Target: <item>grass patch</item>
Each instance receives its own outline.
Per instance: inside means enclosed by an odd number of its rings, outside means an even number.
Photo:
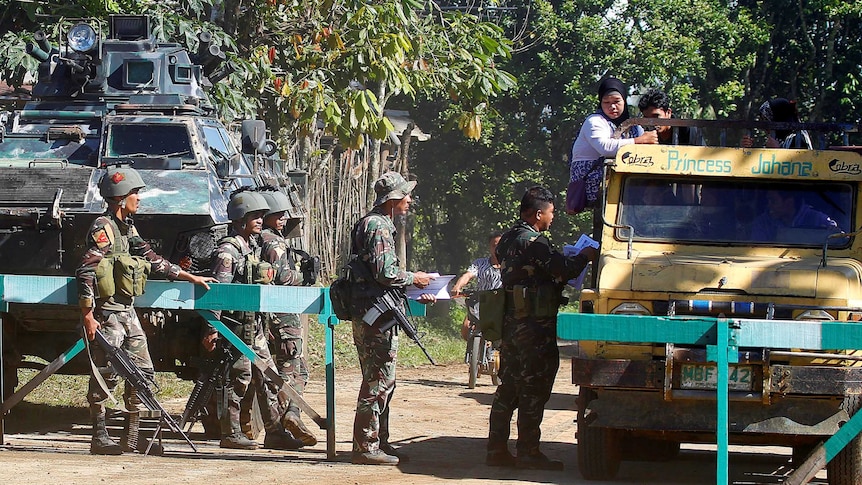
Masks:
[[[463,362],[466,344],[460,337],[460,322],[464,319],[465,309],[456,305],[448,305],[441,302],[427,309],[428,313],[427,318],[412,318],[413,323],[417,326],[423,344],[437,364],[449,364]],[[353,368],[358,366],[358,359],[352,335],[352,324],[347,321],[343,321],[334,327],[335,354],[334,359],[336,368]],[[309,330],[307,359],[310,373],[314,378],[319,378],[323,375],[325,367],[325,326],[317,323],[313,318]],[[399,341],[398,366],[415,367],[430,364],[418,346],[402,332]]]
[[[53,374],[25,397],[25,402],[50,406],[65,407],[87,407],[88,403],[86,398],[89,379],[89,375],[69,375]],[[180,379],[172,372],[158,372],[154,378],[160,390],[156,397],[160,400],[187,397],[191,392],[194,386],[193,382]],[[22,368],[18,370],[19,383],[23,385],[38,374],[38,370]],[[114,391],[114,398],[121,403],[124,386],[122,380]]]
[[[451,364],[463,362],[466,344],[460,337],[460,325],[466,310],[458,305],[441,302],[427,308],[428,314],[426,318],[413,318],[413,322],[418,328],[421,340],[437,364]],[[29,409],[34,405],[40,409],[47,406],[52,412],[62,409],[86,409],[88,405],[86,398],[89,376],[54,374],[30,393],[16,408]],[[312,316],[309,327],[308,360],[309,371],[313,379],[323,379],[325,371],[325,326],[317,323],[316,316]],[[358,359],[352,336],[351,322],[342,322],[334,327],[335,355],[335,369],[358,368]],[[173,372],[156,372],[156,382],[160,389],[157,398],[161,401],[178,398],[187,398],[194,387],[194,382],[180,379]],[[418,346],[402,332],[400,336],[398,362],[398,367],[414,367],[430,364]],[[18,370],[19,383],[23,385],[37,374],[37,370],[23,368]],[[122,381],[113,394],[116,400],[121,403],[124,386]]]

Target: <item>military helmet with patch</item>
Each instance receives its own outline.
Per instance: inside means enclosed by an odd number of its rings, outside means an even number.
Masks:
[[[99,181],[99,190],[100,194],[103,198],[116,197],[122,197],[126,196],[134,190],[145,187],[145,184],[137,171],[129,167],[110,167]]]
[[[293,208],[291,202],[285,193],[275,190],[265,190],[257,192],[265,199],[268,206],[268,212],[264,215],[268,216],[275,213],[288,211]]]
[[[374,183],[374,188],[377,198],[374,203],[375,207],[381,205],[387,201],[393,199],[403,199],[412,192],[416,185],[416,181],[407,181],[400,173],[394,172],[386,172]]]
[[[266,201],[263,196],[258,193],[245,190],[233,194],[228,204],[227,211],[228,218],[233,221],[237,221],[241,220],[249,213],[257,211],[268,211],[269,209]]]

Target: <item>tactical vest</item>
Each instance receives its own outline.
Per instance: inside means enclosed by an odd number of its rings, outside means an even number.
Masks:
[[[234,283],[253,284],[268,284],[273,280],[274,272],[272,265],[262,260],[257,252],[253,251],[244,256],[244,264],[237,269],[237,273],[234,278]],[[225,323],[231,330],[247,344],[254,344],[257,323],[257,312],[235,311],[224,312],[224,314],[240,323],[240,326],[232,322]],[[219,241],[218,246],[229,242],[242,256],[243,248],[236,236],[226,236]]]
[[[108,218],[108,223],[104,227],[104,231],[111,231],[113,238],[111,251],[104,256],[97,266],[96,271],[96,285],[99,298],[105,299],[113,297],[121,303],[131,303],[131,299],[144,293],[146,282],[151,269],[151,264],[146,258],[131,255],[128,251],[130,247],[128,237],[121,232],[113,219]]]

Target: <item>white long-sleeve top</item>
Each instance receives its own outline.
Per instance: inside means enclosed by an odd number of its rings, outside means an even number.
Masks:
[[[586,118],[572,147],[571,162],[596,160],[601,157],[615,157],[619,148],[625,145],[634,144],[634,139],[630,138],[613,139],[613,134],[616,127],[602,115],[598,113],[593,113]]]

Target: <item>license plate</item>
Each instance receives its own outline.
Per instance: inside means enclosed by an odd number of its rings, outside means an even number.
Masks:
[[[713,365],[681,364],[680,385],[681,389],[713,390],[717,388],[717,366]],[[735,390],[750,391],[754,389],[754,371],[752,366],[740,366],[732,365],[729,367],[728,384],[728,389]]]

